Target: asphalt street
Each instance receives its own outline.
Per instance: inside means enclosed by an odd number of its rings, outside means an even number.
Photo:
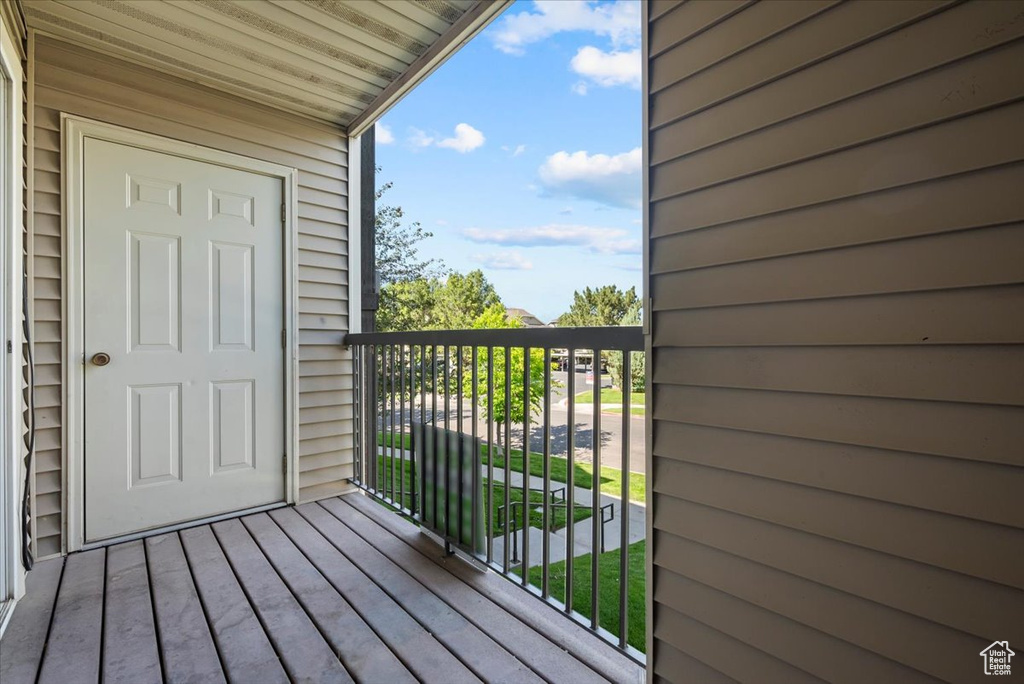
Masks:
[[[552,390],[551,415],[551,454],[557,456],[567,456],[569,428],[568,421],[568,408],[563,401],[567,396],[567,373],[557,371],[552,377],[562,386]],[[602,412],[600,422],[600,451],[602,465],[619,468],[622,462],[623,422],[621,413]],[[594,427],[592,404],[575,403],[575,458],[583,463],[593,461]],[[645,473],[645,416],[631,415],[629,420],[628,451],[629,470],[635,472]],[[532,415],[530,427],[530,445],[533,452],[542,452],[544,435],[543,415]],[[521,448],[523,440],[523,430],[521,425],[513,425],[510,430],[513,448]],[[577,377],[575,390],[579,393],[591,387],[585,383],[585,374],[579,373]],[[465,401],[462,408],[463,420],[469,423],[472,415],[470,402]],[[408,406],[404,418],[407,423],[412,419],[419,419],[418,404],[410,416]],[[478,425],[478,434],[486,440],[486,423],[482,420]],[[456,411],[454,405],[448,418],[454,426],[456,419]],[[443,407],[438,405],[438,421],[444,421]],[[604,374],[602,385],[611,385],[608,376]]]

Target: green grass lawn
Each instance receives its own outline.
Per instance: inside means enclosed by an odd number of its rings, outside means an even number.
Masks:
[[[621,498],[621,470],[607,466],[601,466],[600,489],[602,493]],[[629,473],[629,500],[643,504],[646,499],[646,478],[644,474]],[[585,489],[593,489],[593,466],[589,463],[576,463],[574,469],[574,482],[576,486]],[[568,483],[568,459],[560,456],[550,456],[550,477],[553,482]],[[543,478],[543,454],[531,451],[530,468],[531,475]],[[515,472],[522,473],[524,468],[523,450],[511,449],[510,469]],[[378,433],[378,445],[385,446],[397,445],[400,440],[389,434]],[[485,444],[481,446],[482,465],[488,464],[490,448]],[[498,453],[493,460],[495,469],[504,468],[504,457]],[[406,433],[404,443],[406,449],[411,449],[411,436]]]
[[[396,503],[401,497],[404,508],[411,508],[412,501],[413,481],[414,470],[412,460],[408,457],[404,459],[404,470],[402,459],[396,456],[393,460],[389,455],[378,455],[377,460],[377,479],[366,484],[375,488],[383,494],[387,493]]]
[[[642,653],[646,647],[645,614],[645,565],[646,541],[639,541],[628,546],[628,627],[627,642]],[[619,635],[619,600],[620,574],[619,570],[620,554],[618,549],[598,555],[599,596],[599,625],[613,634]],[[574,558],[573,597],[573,609],[586,617],[591,617],[591,598],[592,558],[591,553]],[[566,561],[551,564],[549,571],[549,587],[552,598],[564,603],[566,584]],[[530,583],[539,589],[542,585],[542,576],[539,568],[532,568],[530,572]],[[520,574],[518,568],[515,573]]]
[[[602,388],[601,393],[602,412],[615,413],[621,414],[623,398],[621,390],[616,388]],[[645,394],[641,392],[633,392],[630,397],[630,412],[634,415],[645,415]],[[583,404],[591,404],[595,401],[593,391],[585,391],[576,395],[576,402]]]
[[[645,575],[644,571],[645,541],[629,545],[628,630],[628,643],[642,652],[645,648]],[[619,550],[599,554],[598,563],[599,589],[599,625],[614,634],[619,633]],[[370,484],[382,490],[383,482],[395,482],[395,500],[399,498],[399,482],[404,483],[404,506],[410,507],[414,464],[407,458],[402,469],[401,459],[383,455],[377,457],[378,481]],[[574,562],[573,609],[588,618],[591,614],[591,553],[576,558]],[[565,562],[551,563],[549,572],[551,597],[565,603]],[[497,535],[504,531],[499,525],[498,507],[504,505],[505,490],[501,483],[494,482],[494,499],[489,508],[493,527],[492,534]],[[567,475],[567,459],[552,456],[551,476],[554,482],[564,482]],[[614,493],[618,495],[618,469],[602,468],[602,488],[607,494],[611,484],[615,484]],[[630,499],[643,501],[644,475],[631,474]],[[590,488],[590,464],[576,464],[575,474],[578,486]],[[555,530],[563,528],[567,522],[566,508],[553,509]],[[530,510],[530,526],[543,530],[543,511]],[[512,470],[522,472],[523,465],[522,452],[514,449],[510,465]],[[592,515],[590,508],[578,507],[574,511],[574,521],[584,520]],[[529,572],[530,583],[539,588],[542,582],[539,567]],[[542,493],[530,491],[531,508],[543,506]],[[540,454],[535,454],[531,461],[531,472],[541,476]],[[522,488],[512,487],[509,493],[511,501],[522,501]],[[496,456],[495,467],[504,467],[504,458]],[[487,491],[487,479],[483,478],[485,496]],[[634,491],[639,481],[639,497]],[[488,449],[484,446],[484,463]]]
[[[400,458],[381,455],[377,460],[377,480],[371,484],[383,494],[388,494],[396,503],[400,498],[405,509],[412,506],[413,479],[413,463],[407,458],[403,464]],[[499,508],[505,504],[505,493],[503,483],[493,483],[494,499],[490,508],[493,535],[503,532],[504,528],[499,525]],[[543,494],[538,491],[530,491],[530,515],[529,524],[533,527],[543,530],[543,510],[534,510],[543,506]],[[549,509],[553,531],[565,528],[567,517],[567,508],[562,506],[554,506]],[[589,518],[593,511],[588,507],[575,506],[574,511],[574,522]],[[510,501],[520,503],[523,499],[522,487],[512,487],[509,493]],[[482,478],[486,511],[487,478]]]
[[[600,489],[602,493],[621,498],[621,470],[602,465],[600,479]],[[593,464],[576,462],[573,469],[575,486],[585,489],[593,489]],[[646,475],[635,473],[629,473],[629,500],[637,502],[645,503],[646,489]],[[568,482],[568,459],[564,457],[550,456],[550,476],[552,481],[562,483]],[[530,474],[537,477],[543,477],[543,454],[531,451]],[[521,474],[524,468],[523,450],[513,449],[511,452],[510,469]],[[504,457],[498,453],[494,459],[494,468],[504,468]],[[482,448],[482,464],[487,465],[489,456],[489,448],[485,444]]]

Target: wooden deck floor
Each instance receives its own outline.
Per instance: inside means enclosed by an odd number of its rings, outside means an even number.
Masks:
[[[550,607],[496,575],[479,572],[443,554],[412,525],[359,495],[343,497],[188,529],[39,563],[28,577],[28,593],[18,605],[0,647],[0,680],[3,684],[103,682],[238,682],[256,684],[279,682],[540,682],[640,682],[641,668]]]

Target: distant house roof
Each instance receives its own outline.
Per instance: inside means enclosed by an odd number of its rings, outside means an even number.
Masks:
[[[548,327],[541,320],[526,310],[521,308],[514,308],[506,307],[506,315],[510,318],[518,319],[527,327]]]

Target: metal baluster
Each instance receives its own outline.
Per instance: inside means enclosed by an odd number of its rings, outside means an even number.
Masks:
[[[380,482],[380,474],[378,464],[378,424],[379,420],[378,409],[378,398],[382,396],[381,389],[382,382],[378,370],[379,366],[378,361],[378,353],[382,353],[381,349],[378,345],[374,345],[372,349],[372,360],[373,366],[372,373],[374,386],[373,387],[373,399],[372,408],[373,414],[371,418],[373,425],[372,435],[373,453],[371,461],[373,472],[372,480],[373,484],[372,488],[374,495],[379,496]]]
[[[620,615],[619,626],[619,648],[626,648],[628,635],[629,537],[630,497],[630,465],[631,389],[632,385],[631,376],[630,351],[622,350],[622,387],[623,397],[622,408],[623,412],[622,431],[622,457],[620,515],[620,577],[619,610]]]
[[[463,436],[464,432],[463,403],[463,381],[464,377],[463,360],[463,348],[460,344],[456,349],[456,357],[457,361],[456,374],[457,428],[458,433],[457,450],[457,457],[458,467],[456,476],[458,496],[457,503],[457,517],[456,538],[460,544],[464,542],[463,536],[464,526],[464,508],[462,504],[465,496],[463,475],[465,463],[464,444]]]
[[[420,345],[420,419],[422,435],[424,442],[427,437],[426,426],[426,408],[427,404],[426,395],[426,380],[427,376],[426,355],[426,346]],[[419,487],[419,478],[421,474],[414,454],[413,463],[413,506],[414,512],[419,511],[422,515],[423,509],[423,489]],[[425,454],[425,445],[420,444],[420,452]]]
[[[355,344],[352,348],[353,356],[353,373],[355,402],[353,408],[354,438],[354,460],[353,467],[355,484],[362,485],[363,481],[362,474],[362,452],[361,437],[362,433],[361,424],[362,386],[360,368],[360,346]]]
[[[544,401],[543,412],[544,416],[543,431],[543,515],[542,526],[543,530],[542,569],[542,595],[545,599],[549,598],[549,581],[551,512],[549,502],[551,486],[550,469],[551,447],[551,377],[552,373],[551,348],[544,348]]]
[[[503,572],[508,575],[510,567],[509,561],[510,541],[509,528],[513,520],[510,497],[511,485],[511,432],[510,428],[511,414],[511,347],[505,346],[504,382],[505,426],[504,482],[504,511],[505,515],[504,526]]]
[[[437,432],[437,347],[432,345],[431,365],[432,369],[432,401],[431,423],[434,445],[432,457],[432,467],[433,481],[430,488],[430,504],[432,512],[432,524],[435,529],[439,529],[439,523],[437,503],[437,462],[439,446]],[[426,495],[426,486],[423,493]]]
[[[493,483],[493,461],[495,456],[494,433],[494,394],[495,390],[494,383],[494,347],[487,347],[487,391],[488,409],[487,413],[488,421],[487,431],[488,457],[488,485],[487,502],[485,508],[487,531],[487,564],[493,563],[493,538],[494,534],[493,525],[494,494]]]
[[[400,358],[399,367],[400,389],[399,411],[400,447],[399,500],[401,509],[408,509],[405,499],[406,457],[405,424],[405,401],[406,393],[405,370],[405,364],[406,348],[404,344],[399,347]],[[411,416],[411,399],[410,401],[410,418]]]
[[[529,585],[529,539],[530,485],[531,479],[530,456],[531,437],[530,431],[531,389],[530,362],[530,348],[526,346],[523,350],[524,355],[523,386],[524,395],[523,399],[524,407],[523,430],[523,499],[522,512],[523,516],[522,527],[522,583],[524,587]]]
[[[602,528],[602,514],[600,506],[601,432],[601,349],[593,349],[592,367],[594,371],[593,435],[592,490],[592,521],[591,586],[591,629],[597,629],[599,616],[599,553]]]
[[[379,494],[382,498],[387,499],[388,473],[388,463],[390,448],[388,437],[388,413],[389,389],[388,385],[389,377],[388,363],[389,345],[381,345],[381,408],[380,413],[382,452],[380,459],[380,479]]]
[[[388,497],[393,503],[395,498],[395,453],[396,449],[395,440],[395,415],[396,399],[395,356],[396,346],[392,344],[389,348],[389,364],[388,369],[390,396],[390,408],[388,424],[389,426],[389,439],[391,446],[391,455],[388,467],[388,471],[390,475],[389,482],[389,492]]]
[[[472,474],[471,542],[472,553],[475,557],[478,553],[476,542],[480,531],[479,525],[483,522],[479,520],[481,482],[480,461],[480,448],[478,442],[478,376],[479,348],[475,346],[471,348],[471,398],[472,448],[475,452],[470,455],[471,461]]]
[[[568,425],[567,434],[567,479],[566,485],[567,499],[567,517],[568,521],[574,521],[575,505],[575,410],[576,351],[573,347],[568,350],[568,390],[567,421]],[[566,528],[566,565],[565,588],[565,611],[571,614],[573,606],[574,556],[574,525],[570,523]]]
[[[444,430],[443,440],[445,445],[443,473],[445,486],[443,504],[444,508],[445,526],[445,537],[451,537],[451,514],[450,505],[452,488],[450,477],[451,472],[450,464],[451,456],[449,447],[451,441],[449,437],[451,404],[450,389],[450,346],[446,345],[444,349]]]

